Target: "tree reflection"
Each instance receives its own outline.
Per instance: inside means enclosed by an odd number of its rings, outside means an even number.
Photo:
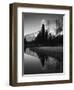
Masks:
[[[40,60],[42,67],[46,66],[45,65],[45,61],[47,61],[48,57],[48,56],[42,54],[37,52],[38,57]]]
[[[58,58],[46,55],[42,52],[36,50],[32,48],[26,48],[24,49],[26,54],[28,54],[32,56],[38,57],[38,61],[39,59],[41,64],[40,66],[41,66],[43,70],[47,70],[45,72],[53,73],[56,72],[54,73],[63,72],[63,64],[62,60],[58,59]]]
[[[46,66],[45,65],[45,61],[46,62],[48,58],[49,57],[43,54],[44,53],[37,52],[31,48],[30,49],[31,51],[37,54],[38,57],[41,63],[42,67]]]

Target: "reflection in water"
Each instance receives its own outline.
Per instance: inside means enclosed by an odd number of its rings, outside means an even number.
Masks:
[[[38,53],[37,54],[38,56],[42,65],[43,68],[45,65],[46,60],[47,62],[48,56]]]
[[[58,60],[57,58],[54,57],[51,57],[51,56],[45,55],[42,53],[34,51],[33,49],[27,48],[25,49],[25,54],[27,54],[29,56],[31,55],[31,56],[34,56],[34,59],[36,57],[36,61],[34,61],[32,62],[32,59],[31,59],[31,63],[32,65],[30,65],[28,66],[29,62],[27,63],[27,68],[24,62],[24,68],[26,68],[26,70],[24,70],[24,74],[34,74],[37,73],[38,74],[38,73],[62,73],[63,72],[63,60]],[[27,59],[28,62],[28,59]],[[26,59],[25,60],[26,60]],[[35,60],[35,59],[34,60]],[[33,64],[32,63],[33,63]]]

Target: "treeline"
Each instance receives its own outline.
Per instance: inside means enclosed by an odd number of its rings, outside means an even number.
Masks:
[[[43,23],[41,30],[35,39],[31,41],[27,41],[25,36],[24,41],[24,43],[25,47],[30,46],[56,46],[63,45],[63,34],[62,36],[58,35],[57,37],[51,35],[51,32],[49,35],[48,32],[49,31],[45,30],[45,25]]]

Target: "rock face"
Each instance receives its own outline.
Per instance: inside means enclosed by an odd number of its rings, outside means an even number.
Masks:
[[[35,39],[39,33],[41,31],[39,31],[34,33],[28,34],[25,36],[27,41],[31,41],[35,40]],[[55,37],[62,36],[63,36],[63,31],[60,32],[55,35],[53,35],[50,33],[48,35],[49,37],[50,35],[51,34],[51,36],[57,38]]]
[[[34,33],[28,34],[25,36],[27,41],[32,41],[36,38],[39,33],[39,31]]]
[[[40,41],[41,39],[39,38],[44,38],[55,37],[63,35],[63,19],[60,18],[59,20],[59,18],[53,21],[55,23],[53,23],[49,20],[45,21],[47,20],[42,19],[41,23],[41,27],[40,25],[41,29],[36,32],[29,34],[25,35],[24,38],[27,39],[25,40],[29,42],[35,40],[35,39],[37,36]]]
[[[31,47],[38,46],[58,46],[63,45],[63,31],[61,30],[60,32],[60,28],[58,32],[59,33],[54,34],[52,33],[48,33],[48,30],[45,29],[45,25],[43,23],[42,25],[41,30],[37,32],[32,33],[25,36],[24,39],[25,46]],[[57,30],[56,29],[56,31],[57,31]]]

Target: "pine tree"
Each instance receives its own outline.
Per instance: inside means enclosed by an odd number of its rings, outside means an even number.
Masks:
[[[45,39],[47,42],[48,38],[48,31],[46,29],[45,35]]]
[[[24,41],[25,47],[27,43],[26,38],[25,36]]]
[[[45,26],[46,25],[42,24],[42,29],[41,27],[42,34],[43,42],[45,39]]]

